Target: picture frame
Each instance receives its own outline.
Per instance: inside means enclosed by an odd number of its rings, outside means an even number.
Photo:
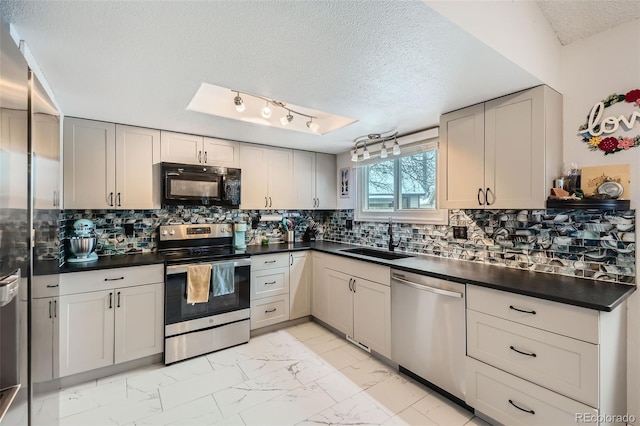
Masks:
[[[350,167],[340,169],[340,198],[346,199],[350,198]]]

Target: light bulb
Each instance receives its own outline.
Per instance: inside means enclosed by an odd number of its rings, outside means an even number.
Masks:
[[[351,151],[351,161],[353,162],[357,162],[358,160],[358,156],[357,149],[356,151],[355,149]]]
[[[286,126],[294,119],[289,110],[288,114],[282,117],[281,117],[280,121],[282,125],[282,126]]]
[[[370,158],[370,154],[366,146],[364,147],[363,158],[366,160]]]
[[[271,114],[271,110],[267,101],[267,105],[262,109],[261,113],[262,117],[263,117],[266,119],[270,118]]]
[[[401,152],[400,146],[399,145],[397,141],[397,139],[394,143],[393,148],[393,155],[399,155]]]
[[[388,154],[386,146],[387,145],[383,142],[382,148],[380,152],[380,157],[383,158],[387,158]]]
[[[234,101],[235,107],[238,112],[242,112],[245,110],[245,106],[242,99],[239,95],[239,93],[238,92],[236,97],[234,97]]]
[[[307,122],[306,123],[307,126],[312,132],[317,133],[318,133],[319,129],[319,125],[311,120],[313,120],[313,118],[312,118]]]

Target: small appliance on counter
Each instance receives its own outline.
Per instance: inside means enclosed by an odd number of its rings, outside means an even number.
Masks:
[[[237,250],[246,250],[246,241],[245,236],[247,229],[247,223],[234,223],[234,248]]]
[[[73,225],[75,236],[69,237],[68,240],[68,247],[73,255],[66,260],[71,263],[89,262],[98,260],[98,256],[94,251],[96,243],[96,238],[94,232],[95,227],[92,221],[88,219],[78,219]]]

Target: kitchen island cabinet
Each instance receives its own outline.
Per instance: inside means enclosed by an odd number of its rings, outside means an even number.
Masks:
[[[63,170],[64,182],[64,209],[155,209],[160,207],[160,177],[158,168],[160,161],[160,131],[151,129],[141,128],[69,117],[64,119],[64,143],[63,148],[64,166]]]
[[[270,148],[248,144],[241,144],[240,148],[241,182],[242,193],[241,208],[246,209],[281,209],[293,207],[293,150]]]
[[[453,209],[476,208],[508,209],[519,208],[545,208],[545,202],[553,181],[561,172],[562,102],[560,94],[546,86],[539,86],[534,88],[468,107],[442,115],[440,119],[440,144],[438,152],[438,187],[439,207]]]

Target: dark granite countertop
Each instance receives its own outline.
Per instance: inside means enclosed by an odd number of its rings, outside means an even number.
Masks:
[[[636,290],[636,285],[627,285],[547,273],[529,271],[468,261],[449,259],[417,254],[407,258],[395,260],[387,260],[343,252],[345,248],[362,247],[353,245],[323,241],[303,242],[247,246],[247,250],[235,252],[236,257],[312,249],[318,251],[371,262],[401,270],[467,284],[472,284],[587,308],[602,311],[611,311]],[[96,262],[86,263],[67,263],[58,269],[56,262],[40,261],[34,264],[35,275],[42,275],[164,263],[164,258],[159,253],[111,256],[100,257]]]

